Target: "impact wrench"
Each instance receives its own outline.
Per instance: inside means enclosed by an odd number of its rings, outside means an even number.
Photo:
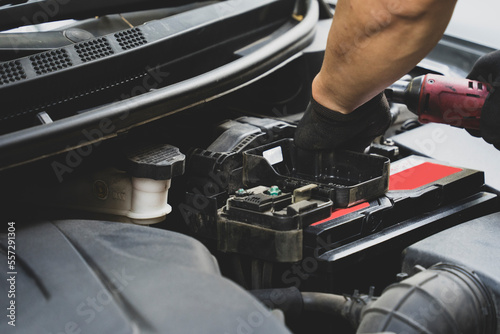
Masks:
[[[389,101],[405,104],[409,110],[417,115],[421,123],[427,123],[431,122],[448,124],[453,126],[470,129],[479,130],[480,124],[481,110],[491,89],[490,85],[482,82],[460,78],[453,78],[432,74],[422,75],[409,81],[398,81],[384,91]]]

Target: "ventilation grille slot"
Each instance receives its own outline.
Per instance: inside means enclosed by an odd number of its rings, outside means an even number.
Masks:
[[[17,81],[27,78],[26,74],[23,69],[21,63],[18,61],[12,61],[10,62],[0,63],[0,85],[8,84]]]
[[[123,50],[127,50],[143,45],[147,43],[147,41],[143,34],[139,28],[134,28],[117,33],[114,35],[117,41]]]
[[[73,65],[65,49],[59,49],[51,51],[32,56],[29,58],[35,71],[37,75],[40,75],[56,71],[65,68],[69,67]]]
[[[87,62],[108,56],[114,54],[114,52],[111,47],[106,38],[98,38],[98,39],[82,42],[76,45],[75,44],[75,49],[80,58],[83,62]]]

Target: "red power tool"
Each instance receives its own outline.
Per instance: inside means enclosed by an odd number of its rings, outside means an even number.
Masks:
[[[426,123],[432,122],[448,124],[458,127],[478,130],[480,126],[480,122],[481,110],[492,86],[482,82],[460,78],[453,78],[432,74],[426,75],[417,77],[409,81],[399,81],[394,84],[385,91],[388,99],[393,102],[405,104],[409,110],[419,116],[419,122]]]

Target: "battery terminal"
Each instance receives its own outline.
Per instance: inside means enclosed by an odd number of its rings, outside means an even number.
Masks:
[[[281,189],[277,186],[273,186],[271,187],[270,187],[268,191],[268,195],[273,196],[280,196],[282,193]]]
[[[235,196],[238,197],[244,197],[249,195],[249,194],[245,189],[241,188],[237,190],[236,189]]]

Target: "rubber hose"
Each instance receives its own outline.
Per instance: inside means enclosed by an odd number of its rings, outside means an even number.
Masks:
[[[311,292],[302,292],[293,286],[289,288],[277,289],[252,290],[249,292],[270,309],[279,309],[283,311],[285,315],[294,317],[299,316],[305,311],[310,312],[317,312],[330,315],[344,316],[343,312],[349,299],[343,296],[325,293]]]
[[[489,291],[475,274],[464,268],[454,265],[438,264],[426,270],[421,272],[399,283],[389,286],[378,299],[366,307],[363,311],[357,333],[373,333],[390,332],[394,333],[461,334],[491,334],[496,332],[496,311],[493,299]]]
[[[346,303],[347,299],[343,296],[336,295],[324,293],[310,292],[303,292],[302,294],[304,311],[312,312],[316,312],[329,314],[336,315],[341,315],[344,307]]]

